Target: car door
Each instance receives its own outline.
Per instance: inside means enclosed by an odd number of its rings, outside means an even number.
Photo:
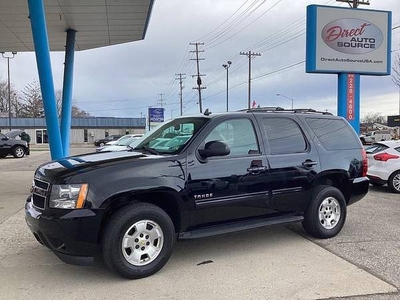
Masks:
[[[234,118],[211,122],[208,127],[209,128],[193,151],[189,156],[188,163],[188,179],[187,184],[188,196],[192,204],[191,219],[191,225],[195,226],[230,220],[245,218],[252,216],[268,214],[269,196],[268,172],[266,158],[263,154],[263,147],[259,139],[259,129],[255,126],[253,117],[244,118]],[[207,142],[216,140],[224,141],[230,148],[230,154],[225,156],[202,159],[196,150],[203,147]]]
[[[284,117],[268,116],[264,116],[261,121],[266,137],[266,148],[270,171],[271,203],[271,209],[277,213],[282,213],[303,212],[307,205],[307,196],[312,181],[320,171],[319,159],[317,151],[309,141],[309,137],[307,132],[302,130],[297,118],[293,116]]]
[[[4,134],[0,133],[0,156],[5,156],[10,153],[11,146],[9,142],[8,144],[8,139]]]

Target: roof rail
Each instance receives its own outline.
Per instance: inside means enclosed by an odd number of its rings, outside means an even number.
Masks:
[[[284,111],[284,108],[280,107],[255,107],[257,108],[246,109],[238,110],[238,112],[257,112],[255,111],[261,112],[265,112],[280,111]]]
[[[309,108],[303,108],[297,109],[299,108],[291,109],[285,109],[281,107],[259,107],[255,108],[247,109],[240,110],[238,111],[247,112],[284,112],[303,113],[311,113],[327,115],[332,115],[332,113],[325,111],[319,111]]]

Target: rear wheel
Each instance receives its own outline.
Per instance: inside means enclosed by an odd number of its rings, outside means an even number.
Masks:
[[[396,171],[389,177],[388,181],[388,185],[392,191],[396,193],[400,193],[400,171]]]
[[[345,222],[347,210],[345,199],[341,191],[334,187],[325,185],[323,186],[318,186],[313,189],[309,206],[304,215],[304,220],[302,224],[307,233],[315,237],[324,239],[336,236],[341,230]]]
[[[146,277],[155,273],[161,269],[167,262],[172,252],[176,238],[174,226],[168,214],[160,208],[151,204],[145,203],[135,203],[118,210],[112,217],[106,228],[102,241],[103,258],[108,267],[114,270],[126,278],[135,279]]]
[[[25,153],[25,149],[21,146],[16,146],[12,149],[12,153],[15,158],[20,158],[24,157]]]

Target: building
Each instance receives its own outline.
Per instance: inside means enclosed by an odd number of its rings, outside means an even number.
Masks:
[[[83,118],[72,118],[71,121],[70,144],[93,144],[95,139],[105,138],[109,135],[122,135],[130,133],[145,133],[146,129],[146,118],[125,118],[103,117],[85,117]],[[26,131],[31,137],[31,144],[45,144],[49,143],[45,118],[11,118],[11,129],[21,129]],[[7,132],[10,128],[9,123],[9,119],[5,117],[0,117],[0,128],[1,132]]]

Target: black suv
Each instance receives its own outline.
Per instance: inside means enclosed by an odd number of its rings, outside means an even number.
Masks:
[[[47,246],[64,262],[83,265],[91,264],[100,246],[105,263],[126,278],[139,278],[151,275],[161,269],[170,258],[176,239],[192,239],[277,224],[301,221],[307,233],[319,238],[329,238],[338,234],[345,223],[347,207],[364,197],[368,191],[367,166],[366,154],[356,133],[344,119],[327,113],[310,110],[284,110],[280,108],[259,108],[239,112],[212,114],[207,111],[202,115],[177,118],[165,123],[139,140],[128,151],[92,153],[62,159],[41,165],[35,172],[32,193],[26,203],[26,221],[37,240]]]
[[[14,138],[17,134],[14,133],[20,133],[23,131],[14,130],[16,131],[11,131],[6,133],[7,135],[0,133],[0,158],[4,158],[9,155],[13,155],[16,158],[20,158],[24,157],[28,149],[27,142],[22,140],[18,140]]]

